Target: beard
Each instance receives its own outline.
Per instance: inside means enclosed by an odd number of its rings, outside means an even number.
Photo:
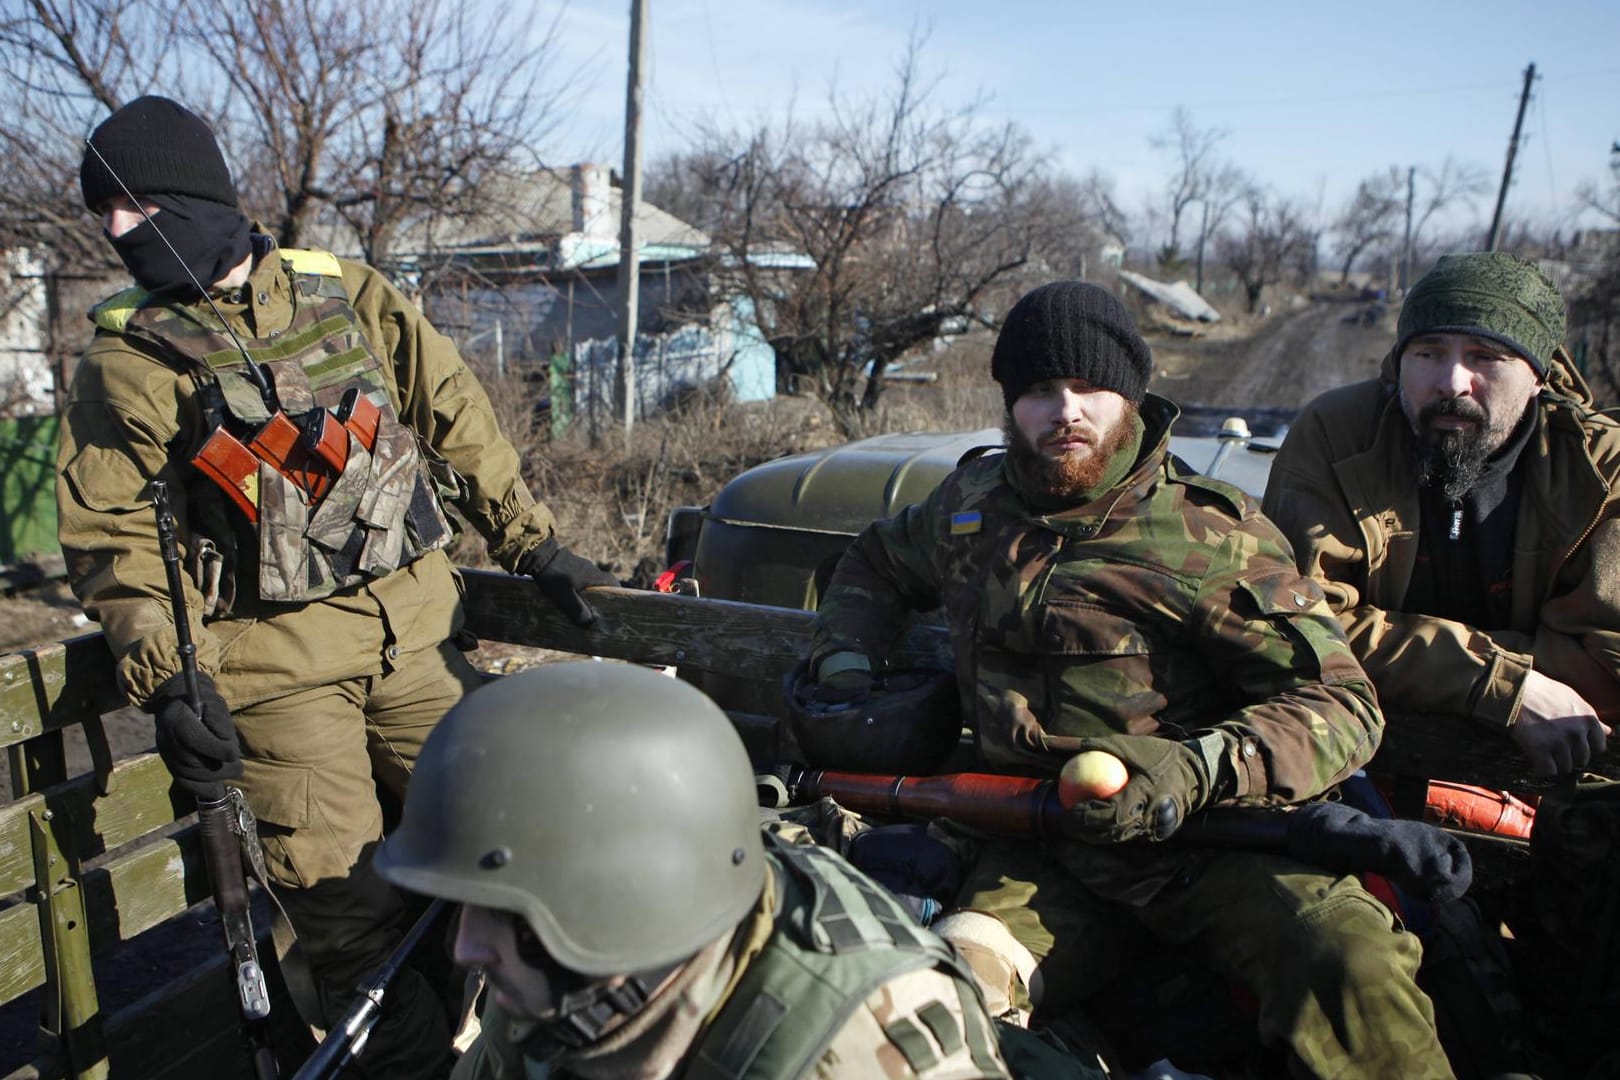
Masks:
[[[1017,427],[1010,413],[1005,416],[1003,427],[1004,438],[1015,470],[1032,488],[1035,494],[1060,500],[1076,500],[1093,495],[1118,454],[1135,439],[1137,406],[1128,402],[1126,409],[1112,427],[1101,432],[1085,424],[1071,424],[1051,431],[1036,442],[1028,439]],[[1044,446],[1072,437],[1083,438],[1089,450],[1083,453],[1070,451],[1054,457],[1042,452]]]
[[[1416,432],[1415,465],[1419,486],[1436,490],[1448,501],[1459,500],[1472,491],[1486,471],[1489,459],[1507,440],[1514,428],[1513,424],[1503,425],[1477,402],[1467,398],[1448,398],[1430,404],[1419,411]],[[1458,429],[1435,429],[1431,423],[1437,417],[1455,417],[1473,422],[1470,426]]]

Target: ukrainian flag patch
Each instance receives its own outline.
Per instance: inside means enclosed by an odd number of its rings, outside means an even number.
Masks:
[[[976,511],[952,513],[950,524],[950,535],[965,535],[977,533],[981,530],[982,518],[981,513]]]

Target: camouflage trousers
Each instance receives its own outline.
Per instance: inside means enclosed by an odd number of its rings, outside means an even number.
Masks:
[[[1075,1006],[1105,986],[1132,961],[1133,950],[1153,941],[1195,950],[1215,971],[1238,982],[1258,1000],[1260,1037],[1269,1045],[1286,1046],[1304,1074],[1321,1077],[1453,1077],[1436,1035],[1433,1005],[1414,982],[1422,947],[1354,877],[1341,877],[1279,856],[1168,845],[1127,845],[1104,849],[1075,842],[985,841],[958,898],[958,908],[987,913],[1001,920],[1037,962],[1038,1009],[1043,1013]]]
[[[439,647],[396,658],[390,671],[299,691],[239,710],[234,715],[242,742],[245,772],[239,783],[258,819],[268,872],[315,982],[320,1015],[304,1019],[327,1028],[343,1014],[359,982],[389,955],[413,916],[404,897],[372,872],[371,857],[384,834],[386,814],[396,813],[423,741],[449,708],[480,681],[464,654],[447,642]],[[450,1034],[443,1001],[425,976],[407,967],[390,984],[382,1016],[356,1069],[361,1075],[393,1078],[444,1077],[450,1068]]]

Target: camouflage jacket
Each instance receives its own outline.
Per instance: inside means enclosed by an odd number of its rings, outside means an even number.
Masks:
[[[701,981],[686,988],[681,1000],[664,1000],[666,994],[679,993],[680,976],[648,1007],[689,1017],[689,1031],[680,1020],[634,1017],[604,1041],[612,1046],[587,1052],[594,1067],[572,1069],[567,1055],[551,1067],[524,1053],[526,1026],[511,1021],[494,1006],[485,1011],[482,1036],[459,1061],[451,1080],[558,1080],[585,1075],[624,1075],[627,1062],[647,1069],[661,1060],[669,1062],[667,1072],[648,1072],[691,1080],[866,1080],[991,1080],[1010,1076],[998,1047],[996,1031],[967,969],[938,937],[915,925],[900,904],[830,850],[806,841],[768,842],[769,881],[761,899],[731,939],[720,985],[703,994]],[[531,1050],[551,1058],[542,1045]]]
[[[147,482],[158,477],[171,483],[183,542],[193,547],[198,523],[187,516],[200,489],[211,486],[188,462],[208,430],[198,378],[138,340],[101,329],[75,370],[64,414],[58,460],[59,535],[75,591],[91,616],[99,620],[118,661],[119,679],[134,702],[143,702],[179,665]],[[296,690],[387,670],[401,657],[446,640],[461,628],[460,589],[445,553],[437,550],[385,576],[308,604],[202,622],[203,596],[188,584],[187,596],[201,668],[212,675],[233,708]],[[360,330],[383,363],[380,375],[394,412],[425,446],[447,461],[465,484],[453,505],[488,539],[492,555],[507,568],[554,531],[550,512],[532,499],[521,478],[517,453],[500,433],[489,400],[452,345],[380,273],[359,263],[337,259]],[[276,337],[293,319],[292,276],[273,251],[261,257],[239,297],[218,302],[237,334],[260,341]]]
[[[1174,405],[1150,394],[1141,409],[1146,430],[1138,462],[1121,483],[1089,503],[1040,513],[1012,483],[1004,454],[980,458],[959,468],[922,502],[865,529],[841,560],[815,623],[815,660],[845,649],[880,658],[892,642],[904,612],[944,605],[963,697],[987,762],[1033,771],[1054,771],[1084,737],[1123,732],[1201,741],[1213,733],[1220,769],[1236,786],[1225,794],[1253,802],[1284,803],[1311,798],[1370,760],[1383,729],[1376,699],[1318,586],[1296,572],[1288,545],[1247,495],[1229,485],[1197,475],[1167,452]],[[1008,690],[1027,697],[1037,727],[1007,723],[1002,704]]]
[[[1295,421],[1271,471],[1263,509],[1292,541],[1302,570],[1321,584],[1387,709],[1459,715],[1499,731],[1515,721],[1525,678],[1532,668],[1570,685],[1608,719],[1620,718],[1620,422],[1593,412],[1591,394],[1561,349],[1554,356],[1546,388],[1536,402],[1541,421],[1517,467],[1524,472],[1511,575],[1511,628],[1489,631],[1402,609],[1418,553],[1419,499],[1411,468],[1413,435],[1398,400],[1394,354],[1385,358],[1381,378],[1332,390],[1308,404]]]

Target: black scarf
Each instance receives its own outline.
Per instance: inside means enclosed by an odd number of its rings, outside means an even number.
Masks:
[[[197,282],[206,288],[224,277],[250,254],[249,223],[238,207],[201,198],[179,195],[146,196],[160,211],[118,237],[108,238],[136,282],[151,292],[180,297],[197,296]]]

